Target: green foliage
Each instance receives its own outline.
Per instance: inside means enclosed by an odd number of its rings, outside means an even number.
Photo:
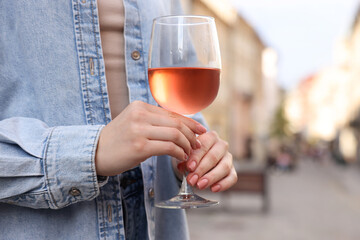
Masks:
[[[285,104],[283,100],[282,100],[279,105],[275,113],[272,123],[270,127],[270,136],[273,137],[278,138],[282,138],[289,137],[290,135],[289,125],[289,121],[287,120],[284,108],[285,108]]]

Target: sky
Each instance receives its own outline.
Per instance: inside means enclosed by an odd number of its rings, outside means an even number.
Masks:
[[[279,66],[278,79],[279,85],[286,89],[290,90],[296,87],[299,81],[316,72],[335,63],[333,57],[335,44],[348,34],[357,10],[360,5],[360,0],[230,0],[238,10],[241,16],[245,18],[256,30],[266,46],[272,47],[277,51],[279,58]]]

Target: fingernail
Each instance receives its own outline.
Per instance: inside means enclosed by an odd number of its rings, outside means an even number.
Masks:
[[[189,167],[189,170],[194,171],[196,166],[196,161],[191,161],[191,162],[188,167]]]
[[[185,168],[186,168],[185,164],[187,163],[185,162],[181,162],[179,163],[178,163],[177,167],[178,169],[181,173],[184,172]]]
[[[189,182],[193,187],[195,185],[198,179],[199,178],[197,174],[195,174],[190,178]]]
[[[211,188],[212,192],[218,192],[221,188],[222,187],[218,184],[215,185]]]
[[[200,124],[198,124],[196,128],[197,131],[201,133],[203,133],[207,132],[207,129],[203,126]]]
[[[187,161],[189,157],[188,156],[185,152],[184,159],[186,161]]]
[[[197,138],[196,140],[196,149],[202,148],[201,147],[201,143]]]
[[[197,185],[199,189],[202,189],[206,187],[209,181],[207,179],[204,179],[200,180],[197,184]]]

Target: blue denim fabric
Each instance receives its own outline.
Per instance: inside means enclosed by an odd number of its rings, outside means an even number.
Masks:
[[[96,0],[13,0],[0,2],[0,239],[107,239],[125,239],[123,211],[124,192],[121,188],[122,180],[120,175],[111,177],[101,184],[97,180],[94,159],[98,138],[103,126],[111,121],[100,35],[99,30]],[[177,0],[145,0],[124,0],[125,14],[125,57],[130,101],[139,100],[155,105],[148,88],[147,75],[147,60],[152,21],[155,17],[179,12],[180,7]],[[155,209],[154,204],[155,200],[162,199],[178,191],[178,186],[168,156],[152,157],[141,164],[148,239],[188,239],[185,211]],[[141,57],[138,61],[131,58],[131,53],[136,50],[140,52]],[[155,198],[147,193],[155,189]]]
[[[125,230],[125,235],[127,239],[138,240],[148,240],[147,227],[146,214],[144,202],[144,195],[142,175],[140,167],[135,168],[125,172],[120,175],[123,209],[124,224]]]

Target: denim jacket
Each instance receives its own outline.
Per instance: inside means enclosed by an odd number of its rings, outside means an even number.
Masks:
[[[100,131],[111,119],[100,36],[96,0],[14,0],[0,2],[0,239],[125,239],[123,224],[119,176],[110,177],[101,184],[97,179],[94,161],[94,157]],[[180,13],[180,7],[176,0],[124,0],[125,14],[125,45],[127,80],[131,102],[137,99],[155,105],[148,87],[147,76],[147,60],[152,21],[156,16]],[[148,232],[150,239],[188,239],[185,213],[181,210],[162,210],[154,207],[154,201],[168,198],[178,192],[178,185],[167,156],[150,158],[141,164],[143,173],[145,204],[148,223]],[[134,50],[140,52],[140,58],[132,58]]]

